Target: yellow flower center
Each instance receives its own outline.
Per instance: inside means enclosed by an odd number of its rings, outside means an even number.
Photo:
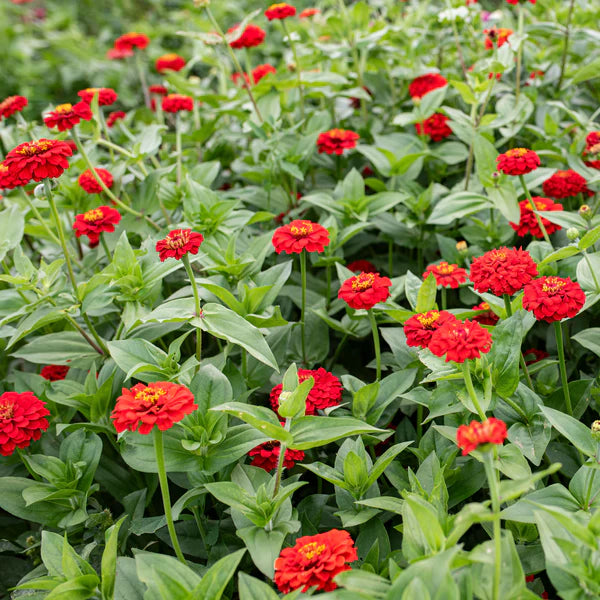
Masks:
[[[374,283],[375,279],[375,274],[371,273],[362,273],[359,275],[354,277],[352,283],[352,289],[355,291],[363,291],[372,287]]]
[[[430,327],[432,325],[439,319],[440,315],[438,311],[431,311],[428,316],[422,314],[417,316],[417,319],[422,326],[426,328]]]
[[[73,104],[67,103],[56,106],[55,111],[55,112],[60,114],[64,114],[68,113],[72,111],[72,105]]]
[[[274,10],[286,7],[288,5],[285,3],[274,3],[276,4],[272,4],[269,8],[269,10]]]
[[[290,228],[290,232],[294,237],[298,238],[306,236],[313,232],[313,224],[309,221],[301,221],[299,225],[292,225]]]
[[[0,403],[0,419],[9,419],[13,417],[14,411],[14,406],[12,403],[6,402],[4,403]]]
[[[146,404],[153,405],[158,401],[160,397],[165,395],[166,391],[161,388],[152,388],[148,387],[144,389],[137,392],[134,399],[142,404]]]
[[[528,153],[528,149],[524,148],[516,148],[509,150],[506,152],[507,156],[514,157],[521,157]]]
[[[486,302],[484,302],[480,304],[479,310],[490,310],[490,305]]]
[[[93,209],[88,211],[83,214],[83,220],[89,223],[91,222],[95,222],[103,218],[103,212],[99,209]]]
[[[53,145],[47,141],[37,141],[35,142],[29,142],[24,146],[20,149],[16,152],[25,156],[34,156],[46,151]]]
[[[159,58],[161,58],[163,60],[176,60],[178,57],[179,56],[175,53],[168,53]]]
[[[554,294],[558,292],[562,288],[566,285],[566,282],[562,281],[557,277],[548,277],[542,285],[542,291],[550,294]]]
[[[174,234],[171,238],[171,234],[168,235],[165,241],[167,246],[171,249],[177,249],[183,247],[189,240],[189,233],[186,231]]]
[[[306,544],[299,549],[299,551],[308,561],[319,555],[325,550],[326,546],[325,544],[317,544],[317,542],[311,542]]]
[[[451,265],[446,262],[443,262],[436,266],[436,270],[438,273],[446,275],[446,274],[450,274],[454,272],[456,267],[455,265]]]
[[[493,250],[492,255],[493,259],[500,261],[502,261],[506,259],[506,254],[504,251],[498,250]]]

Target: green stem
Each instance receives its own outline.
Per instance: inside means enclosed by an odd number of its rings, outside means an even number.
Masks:
[[[464,361],[461,366],[464,380],[470,398],[475,408],[477,413],[483,422],[487,419],[486,415],[481,406],[475,391],[471,375],[469,361]]]
[[[559,359],[559,363],[561,379],[566,407],[569,415],[573,417],[573,413],[568,382],[566,366],[563,338],[562,326],[560,321],[554,321],[554,327],[556,340]]]
[[[331,371],[337,360],[340,354],[342,349],[346,342],[348,338],[348,334],[346,332],[337,346],[337,347],[333,356],[329,361],[328,370]]]
[[[109,129],[108,127],[101,108],[98,106],[98,118],[105,136],[108,139],[110,139]],[[115,158],[113,150],[110,146],[109,149],[109,153],[111,158],[111,162],[114,166]]]
[[[585,261],[590,271],[596,290],[596,292],[600,292],[600,284],[598,280],[594,269],[589,258],[588,254],[586,250],[583,250],[582,254]]]
[[[108,247],[107,244],[105,237],[103,233],[101,233],[100,236],[100,241],[109,263],[113,262],[112,261],[112,256]]]
[[[180,562],[186,564],[185,559],[180,547],[174,525],[167,476],[165,466],[164,449],[163,434],[157,427],[153,427],[153,436],[159,481],[167,526],[171,541],[176,555]]]
[[[423,422],[424,412],[423,408],[424,408],[421,404],[417,404],[417,426],[416,430],[417,434],[417,446],[422,438],[423,430]]]
[[[489,487],[492,504],[492,509],[494,518],[493,523],[494,557],[494,572],[492,594],[492,600],[500,600],[501,561],[501,527],[500,510],[499,487],[497,475],[497,471],[494,465],[494,461],[497,455],[497,449],[495,445],[493,451],[489,450],[484,453],[484,464]]]
[[[28,195],[21,186],[19,189],[34,215],[38,220],[48,235],[55,243],[60,245],[60,241],[58,237],[51,231],[46,222],[31,200]]]
[[[182,258],[182,262],[185,268],[192,287],[193,294],[195,302],[195,308],[196,318],[201,318],[202,314],[200,298],[197,284],[189,259],[186,253]],[[199,364],[194,368],[196,373],[199,369],[201,360],[202,348],[202,331],[198,326],[196,329],[196,358]]]
[[[182,173],[182,150],[181,127],[181,121],[180,116],[178,111],[175,116],[176,140],[176,183],[178,187],[181,185]]]
[[[455,44],[460,63],[464,78],[468,86],[471,90],[471,87],[468,81],[467,69],[463,54],[457,27],[455,22],[456,21],[452,20],[452,26]],[[442,45],[440,43],[440,48]]]
[[[558,83],[556,89],[557,92],[560,92],[564,78],[566,63],[568,52],[570,40],[570,27],[574,6],[575,0],[570,1],[568,16],[567,17],[567,22],[565,28],[565,40],[561,62],[560,75]]]
[[[293,56],[296,67],[297,82],[299,91],[300,99],[300,104],[301,118],[303,122],[305,118],[304,93],[302,84],[301,73],[301,67],[299,62],[295,43],[287,27],[285,19],[284,18],[281,22],[283,30],[289,41]]]
[[[523,175],[519,175],[520,180],[524,191],[532,210],[535,216],[536,220],[546,242],[553,248],[549,236],[541,218],[538,212],[537,207],[534,202],[524,179]]]
[[[518,22],[519,48],[517,53],[516,70],[515,101],[516,106],[518,102],[520,93],[521,77],[521,71],[523,48],[524,42],[522,38],[524,29],[524,11],[520,2],[517,6],[518,14]]]
[[[465,169],[465,180],[464,191],[468,190],[470,180],[474,162],[474,142],[470,142],[469,151],[467,162]],[[471,108],[470,119],[475,131],[476,129],[477,104],[473,104]]]
[[[376,381],[380,381],[381,377],[381,361],[380,342],[378,328],[375,316],[371,308],[367,311],[371,325],[376,361]]]
[[[332,275],[331,270],[331,265],[328,264],[326,267],[326,310],[328,310],[330,306],[331,294]]]
[[[277,466],[275,484],[273,494],[273,500],[277,496],[280,487],[284,465],[285,453],[288,447],[280,441],[278,462]],[[286,418],[285,425],[285,430],[288,431],[290,430],[291,422],[291,418]]]
[[[589,480],[586,495],[585,506],[584,510],[588,511],[592,503],[592,496],[593,486],[598,468],[593,468],[592,473]],[[600,442],[597,447],[595,458],[595,462],[600,465]]]
[[[135,60],[136,68],[142,89],[143,93],[144,101],[146,108],[150,108],[151,104],[148,86],[146,80],[144,66],[142,63],[140,52],[136,50],[135,53]]]
[[[306,255],[306,251],[302,250],[300,254],[301,278],[301,336],[302,358],[304,364],[306,365],[307,360],[306,353],[305,324],[306,300],[307,274]]]
[[[388,274],[391,279],[393,276],[393,256],[394,244],[392,240],[391,239],[388,243]]]
[[[533,390],[533,384],[525,361],[522,352],[520,352],[519,359],[520,365],[524,375],[527,382],[528,387]],[[507,293],[503,295],[507,317],[511,317],[513,313],[512,312],[512,307],[510,297]],[[528,420],[525,413],[520,413]]]
[[[446,288],[442,286],[441,291],[441,296],[442,310],[447,310],[447,290]]]

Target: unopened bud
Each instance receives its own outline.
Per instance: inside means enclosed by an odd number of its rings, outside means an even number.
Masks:
[[[208,7],[210,4],[210,0],[194,0],[194,6],[198,8],[204,7]]]
[[[491,179],[498,179],[500,177],[500,173],[497,171],[493,173],[492,173],[491,177],[493,178]]]
[[[456,243],[456,248],[458,252],[463,253],[467,251],[468,246],[466,241],[464,240],[462,240]]]
[[[282,391],[280,394],[279,399],[279,403],[281,404],[288,400],[289,398],[292,394],[292,392],[286,391]]]
[[[591,428],[592,435],[595,441],[600,443],[600,420],[597,420],[592,423]]]
[[[593,215],[590,206],[586,204],[580,206],[579,211],[579,215],[586,219],[591,219]]]
[[[567,229],[566,234],[569,240],[573,241],[580,237],[580,233],[578,229],[573,227]]]

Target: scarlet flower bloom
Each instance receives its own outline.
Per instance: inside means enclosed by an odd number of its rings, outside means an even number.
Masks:
[[[586,297],[580,285],[569,278],[564,278],[553,276],[545,276],[534,280],[524,287],[523,307],[534,314],[535,318],[549,323],[576,316],[585,303]]]
[[[257,66],[252,72],[252,78],[255,84],[259,82],[264,77],[271,73],[276,73],[276,69],[271,65],[267,63],[268,64],[262,64]]]
[[[284,19],[296,15],[296,8],[286,3],[277,3],[271,5],[264,13],[269,21],[276,19]]]
[[[123,49],[112,48],[107,51],[106,56],[109,59],[114,60],[118,60],[133,56],[133,51],[125,48]]]
[[[10,456],[14,451],[16,447],[23,448],[29,446],[32,440],[38,440],[41,436],[41,432],[49,428],[49,423],[46,417],[51,414],[45,407],[46,403],[37,398],[32,392],[27,391],[23,393],[5,392],[0,396],[0,454],[4,456]]]
[[[485,49],[492,50],[495,46],[499,48],[507,42],[509,37],[514,33],[513,30],[506,28],[501,28],[493,27],[493,28],[484,30],[483,32],[486,36],[485,41]]]
[[[306,592],[309,588],[316,586],[317,590],[332,591],[338,587],[333,580],[338,574],[351,568],[347,563],[357,560],[357,552],[352,539],[347,531],[334,529],[327,532],[310,536],[304,536],[297,539],[293,547],[284,548],[275,562],[275,570],[274,581],[280,591],[286,594],[294,590],[302,588],[302,592]]]
[[[306,399],[306,415],[315,415],[318,410],[323,410],[332,406],[336,406],[341,402],[342,394],[342,386],[340,381],[336,376],[322,368],[314,370],[298,369],[298,376],[299,384],[311,377],[314,379],[314,384]],[[272,388],[270,395],[270,402],[274,411],[278,413],[280,396],[283,388],[282,384],[278,384]]]
[[[59,105],[54,110],[47,113],[44,119],[44,123],[50,128],[57,127],[59,132],[71,129],[82,120],[91,120],[93,116],[89,104],[82,101],[73,105],[68,103]]]
[[[180,111],[193,111],[193,98],[180,94],[168,94],[162,98],[162,111],[169,113],[176,113]]]
[[[320,13],[321,11],[317,8],[306,8],[308,9],[304,9],[299,15],[299,18],[308,18],[316,15]]]
[[[511,227],[516,231],[518,236],[522,237],[529,234],[537,238],[543,238],[543,233],[539,225],[531,204],[528,200],[519,201],[520,211],[520,219],[519,224],[510,223]],[[563,207],[560,203],[555,203],[550,199],[536,196],[532,198],[533,203],[538,211],[562,211]],[[541,221],[549,235],[561,229],[561,226],[553,223],[542,216]]]
[[[583,153],[584,159],[585,159],[590,155],[597,155],[595,160],[584,160],[586,166],[600,170],[600,131],[594,131],[589,133],[586,137],[586,147]]]
[[[490,305],[486,302],[482,302],[480,305],[473,306],[472,310],[480,313],[473,317],[473,320],[477,322],[482,325],[495,326],[499,320],[499,317],[490,309]]]
[[[26,185],[32,180],[38,182],[47,178],[58,178],[69,166],[67,157],[72,156],[72,149],[65,141],[42,139],[35,141],[22,143],[8,153],[3,163],[8,169],[8,175],[16,186]]]
[[[351,149],[356,147],[356,141],[360,138],[359,134],[349,130],[337,129],[332,129],[319,135],[317,142],[318,152],[323,153],[341,155],[347,149]]]
[[[259,467],[269,472],[277,468],[280,452],[280,442],[276,441],[269,441],[263,443],[249,451],[248,455],[252,458],[251,466]],[[296,463],[304,459],[305,453],[302,451],[286,448],[283,464],[285,468],[290,469],[294,467]]]
[[[91,104],[94,96],[98,95],[98,102],[99,106],[108,106],[113,104],[117,100],[118,96],[114,90],[110,88],[87,88],[78,92],[78,96],[87,104]]]
[[[257,26],[250,24],[249,23],[238,38],[230,43],[230,46],[235,49],[255,47],[261,45],[265,39],[266,33],[264,30]],[[237,30],[239,26],[237,25],[229,29],[227,33],[232,33]]]
[[[446,261],[443,261],[438,264],[433,264],[428,266],[423,274],[423,279],[426,279],[430,273],[433,273],[438,286],[447,287],[454,289],[458,288],[460,284],[465,283],[467,279],[467,273],[465,269],[460,267],[456,264],[450,264]]]
[[[1,103],[0,101],[0,118],[7,118],[16,113],[21,111],[28,105],[28,101],[26,97],[17,95],[6,97]]]
[[[533,80],[534,79],[538,78],[542,78],[544,75],[544,71],[540,70],[535,70],[530,73],[529,78]]]
[[[450,136],[453,132],[447,124],[450,118],[440,113],[435,113],[430,117],[419,123],[414,124],[418,135],[426,135],[430,137],[431,141],[438,142]]]
[[[179,229],[169,232],[164,239],[157,242],[156,246],[156,250],[159,254],[162,263],[168,258],[174,258],[179,260],[186,254],[191,254],[196,255],[200,246],[204,240],[202,234],[194,232],[190,229]]]
[[[444,87],[448,84],[447,79],[438,73],[430,73],[415,78],[411,83],[408,90],[412,99],[421,98],[428,93],[436,89]]]
[[[130,389],[123,388],[121,397],[117,398],[115,407],[111,415],[116,431],[120,433],[126,430],[135,431],[139,428],[139,434],[149,434],[156,424],[160,432],[170,429],[173,425],[198,408],[192,393],[187,387],[169,382],[151,382],[147,386],[141,383],[135,385]]]
[[[165,86],[158,84],[152,84],[154,85],[150,85],[148,89],[151,94],[162,95],[166,95],[168,94],[168,90]]]
[[[507,436],[507,429],[506,424],[502,421],[492,417],[483,422],[471,421],[470,425],[461,425],[457,431],[457,445],[462,449],[462,456],[468,455],[472,451],[485,444],[493,444],[502,445]]]
[[[89,194],[100,194],[103,190],[101,186],[93,175],[90,169],[88,169],[81,174],[78,179],[78,183],[81,188]],[[96,167],[94,170],[106,186],[109,190],[113,184],[113,176],[108,170]]]
[[[4,163],[0,163],[0,190],[12,189],[18,185],[13,179],[10,174],[8,167]]]
[[[600,143],[600,131],[591,131],[586,137],[586,149],[590,150],[594,147],[599,145]]]
[[[13,4],[17,5],[21,5],[29,3],[30,3],[34,0],[10,0]]]
[[[123,51],[132,51],[136,48],[143,49],[147,47],[150,41],[149,37],[144,34],[136,32],[129,32],[117,38],[114,43],[114,48]]]
[[[126,113],[122,111],[116,111],[109,113],[109,114],[106,120],[107,126],[110,128],[112,128],[116,122],[116,121],[124,119],[126,117]]]
[[[519,2],[519,0],[506,0],[509,4],[513,5],[517,5]],[[529,2],[535,5],[536,4],[536,0],[529,0]]]
[[[527,359],[528,356],[531,357],[529,360],[525,360],[525,364],[528,365],[536,363],[550,356],[546,351],[540,350],[533,348],[531,348],[523,352],[523,358]]]
[[[51,381],[56,381],[65,379],[70,369],[68,366],[58,365],[47,365],[42,368],[40,374],[44,379]]]
[[[361,273],[358,275],[350,278],[344,281],[338,293],[338,298],[343,299],[352,309],[370,309],[380,302],[385,302],[390,295],[391,280],[387,277],[382,277],[377,273]]]
[[[76,237],[80,237],[84,235],[88,236],[90,242],[94,242],[98,241],[102,232],[113,232],[115,229],[115,225],[119,223],[121,219],[120,213],[115,209],[105,206],[101,206],[95,209],[92,209],[84,213],[76,215],[73,227]]]
[[[250,80],[249,76],[245,73],[241,73],[236,71],[231,74],[231,80],[232,80],[234,84],[238,85],[240,79],[243,79],[242,87],[244,87],[248,85],[250,81]]]
[[[594,195],[592,191],[588,189],[586,179],[573,170],[558,170],[542,184],[542,188],[545,195],[558,199],[571,197],[581,193],[589,196]]]
[[[347,264],[346,267],[347,269],[353,272],[373,273],[377,272],[377,268],[369,260],[360,259]]]
[[[487,252],[481,256],[473,259],[469,276],[474,285],[475,290],[480,293],[490,291],[497,296],[501,296],[505,294],[512,295],[520,290],[538,274],[537,266],[527,251],[515,248],[502,247]]]
[[[492,344],[491,334],[477,322],[468,320],[463,321],[455,320],[446,323],[434,332],[428,347],[431,352],[437,356],[446,356],[446,363],[451,361],[462,363],[466,360],[478,358],[484,353],[489,352]]]
[[[185,59],[175,53],[168,53],[163,55],[156,59],[155,63],[155,67],[158,73],[163,73],[169,70],[177,72],[181,70],[185,67],[186,63]]]
[[[406,338],[407,345],[412,347],[417,346],[423,348],[427,348],[434,332],[446,323],[450,321],[456,321],[456,317],[447,311],[432,310],[425,313],[418,314],[411,317],[404,323],[404,331]]]
[[[525,148],[514,148],[497,157],[497,169],[507,175],[519,176],[530,172],[538,168],[541,163],[540,159],[536,152]]]
[[[304,249],[308,252],[323,252],[324,249],[330,242],[328,230],[319,224],[306,220],[295,220],[278,228],[274,233],[272,239],[272,243],[277,254],[286,253],[286,254],[301,253]]]

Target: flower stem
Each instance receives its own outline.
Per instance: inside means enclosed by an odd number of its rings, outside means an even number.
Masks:
[[[465,361],[461,365],[463,376],[468,393],[471,400],[478,414],[483,422],[487,419],[486,415],[481,406],[477,397],[474,387],[471,375],[469,362]]]
[[[573,412],[571,402],[566,367],[563,337],[562,326],[560,321],[555,321],[554,324],[555,334],[559,359],[559,364],[562,384],[565,402],[568,414],[573,417]]]
[[[294,59],[297,78],[297,83],[299,92],[300,100],[300,108],[302,122],[305,119],[304,94],[301,77],[301,67],[299,62],[295,43],[287,27],[285,19],[282,19],[281,22],[284,32],[288,39],[292,52]]]
[[[139,51],[135,51],[135,60],[136,68],[142,89],[143,93],[144,101],[146,108],[150,108],[151,105],[149,92],[144,69]]]
[[[380,342],[378,328],[375,316],[371,308],[366,312],[368,313],[372,331],[373,339],[376,361],[376,381],[380,381],[381,377],[381,361]]]
[[[180,116],[178,111],[175,116],[176,140],[176,183],[178,187],[181,185],[182,173],[182,151],[181,128],[181,121]]]
[[[442,310],[447,310],[447,292],[446,288],[442,286],[441,289],[441,296]]]
[[[157,427],[153,427],[153,437],[157,466],[159,481],[167,526],[171,541],[176,555],[180,562],[186,564],[184,556],[181,550],[173,522],[171,504],[167,476],[165,466],[164,448],[163,433]]]
[[[520,352],[519,361],[529,388],[533,390],[533,384],[525,361],[522,352]],[[509,294],[505,294],[503,295],[507,317],[511,317],[513,313],[512,312],[512,307]],[[527,419],[526,415],[520,411],[516,411],[521,413]]]
[[[518,14],[518,25],[519,45],[516,62],[516,73],[515,96],[515,107],[517,104],[519,99],[521,82],[522,59],[524,42],[522,38],[524,29],[524,11],[520,2],[517,6]]]
[[[273,494],[273,500],[277,496],[280,487],[284,465],[285,454],[288,447],[280,441],[279,450],[279,454],[277,467],[276,474],[275,484]],[[285,430],[288,431],[290,430],[291,422],[291,418],[286,418],[285,425]]]
[[[556,87],[556,91],[560,92],[564,78],[565,69],[569,46],[570,40],[570,27],[574,6],[575,0],[570,1],[568,16],[567,17],[567,22],[565,28],[565,40],[561,62],[560,75],[558,83]]]
[[[38,220],[48,235],[53,241],[55,243],[60,245],[60,241],[58,237],[52,232],[39,212],[31,200],[28,195],[21,186],[19,189],[34,215]]]
[[[540,216],[537,207],[534,202],[532,198],[531,194],[525,182],[523,175],[519,175],[520,180],[524,191],[532,210],[535,216],[536,220],[546,242],[553,248],[553,247],[546,229]]]
[[[484,453],[484,464],[489,487],[492,504],[492,509],[494,518],[493,523],[494,557],[494,572],[492,594],[492,600],[500,600],[501,559],[501,530],[500,509],[499,488],[498,484],[497,471],[494,464],[498,452],[495,445],[493,451],[489,450]]]
[[[190,263],[189,258],[186,253],[181,259],[186,271],[191,284],[195,302],[195,306],[196,318],[201,318],[202,314],[200,299],[197,283]],[[196,329],[196,358],[199,364],[194,368],[196,373],[199,369],[201,360],[202,348],[202,331],[198,326]]]
[[[112,256],[108,247],[107,244],[105,237],[103,233],[101,233],[100,236],[100,240],[104,251],[106,255],[109,262],[110,264],[112,261]]]
[[[306,251],[302,250],[300,254],[301,280],[301,337],[302,359],[305,366],[307,362],[306,350],[305,327],[306,299],[307,275],[306,255]]]

